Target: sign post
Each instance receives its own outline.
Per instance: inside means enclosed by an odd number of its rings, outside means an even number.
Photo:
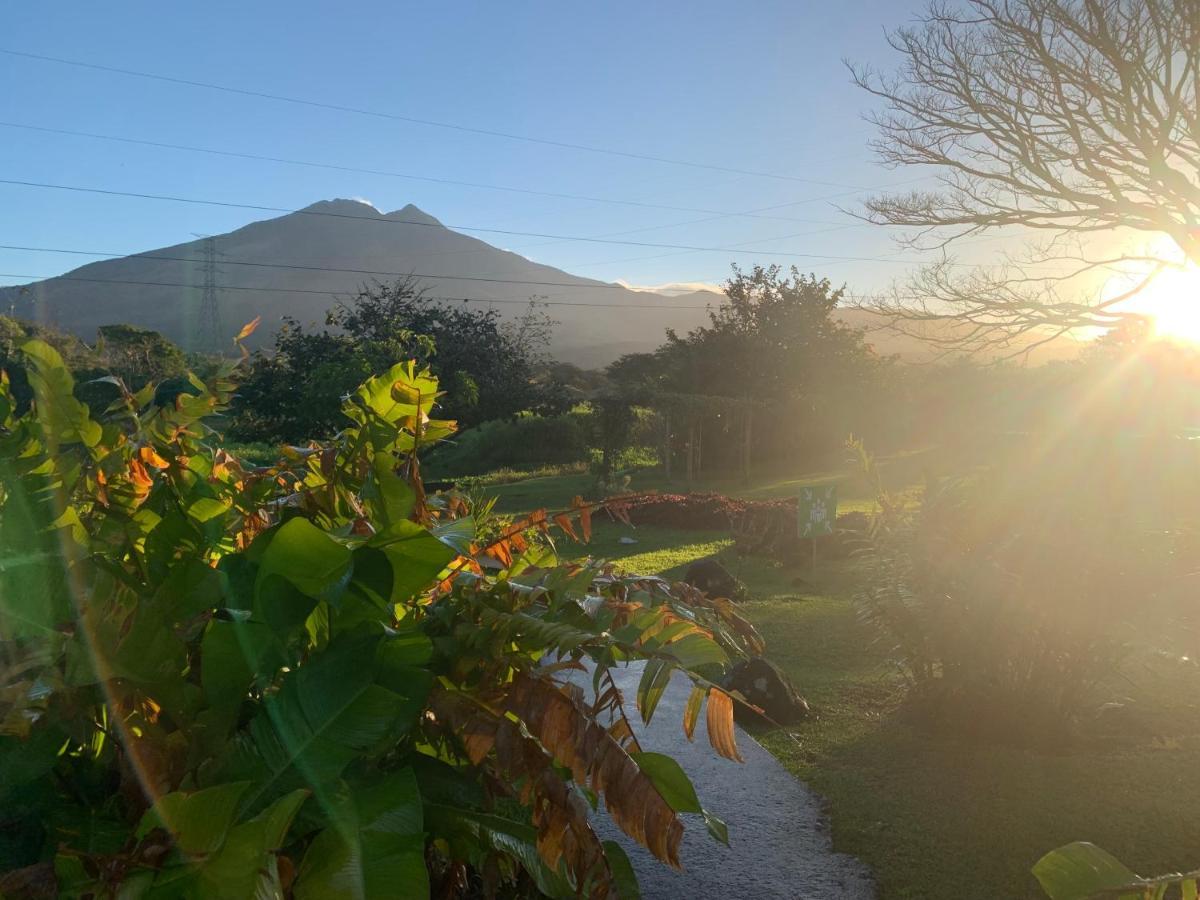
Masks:
[[[799,537],[812,540],[812,552],[813,568],[816,568],[817,544],[817,537],[833,534],[837,512],[837,492],[836,485],[806,487],[801,490],[798,500],[798,529]]]

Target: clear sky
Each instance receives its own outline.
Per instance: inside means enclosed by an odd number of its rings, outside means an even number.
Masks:
[[[888,171],[874,164],[866,144],[872,129],[861,117],[871,99],[851,84],[841,58],[891,65],[883,30],[912,19],[918,0],[715,2],[449,2],[436,4],[276,2],[9,3],[0,7],[0,48],[131,69],[575,144],[785,175],[814,182],[736,174],[588,152],[286,103],[0,54],[0,121],[492,185],[732,212],[794,203],[770,214],[798,221],[725,217],[699,222],[702,214],[545,197],[397,177],[214,156],[0,126],[0,178],[298,208],[328,197],[360,197],[388,212],[412,202],[449,224],[570,235],[625,235],[630,241],[764,249],[796,253],[898,257],[884,230],[861,226],[827,230],[854,222],[833,205],[854,205],[854,189],[909,182],[925,173]],[[0,244],[136,252],[234,228],[270,214],[0,185]],[[732,262],[770,262],[771,256],[670,250],[479,234],[484,240],[580,275],[645,285],[724,279]],[[787,259],[859,291],[879,289],[904,271],[902,264]],[[87,261],[55,254],[0,249],[0,273],[56,274]]]

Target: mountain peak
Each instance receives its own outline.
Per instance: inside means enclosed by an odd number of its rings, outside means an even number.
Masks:
[[[386,214],[385,218],[412,223],[442,227],[442,223],[436,218],[410,203],[401,209]]]
[[[299,211],[303,213],[314,213],[343,215],[363,217],[375,217],[383,215],[375,206],[368,201],[361,199],[334,198],[336,199],[318,201]]]

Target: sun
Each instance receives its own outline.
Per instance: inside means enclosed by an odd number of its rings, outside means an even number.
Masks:
[[[1200,344],[1200,267],[1188,262],[1183,268],[1162,270],[1140,293],[1119,306],[1120,311],[1140,314],[1149,317],[1156,337]],[[1128,290],[1131,282],[1125,275],[1109,283],[1113,292]]]

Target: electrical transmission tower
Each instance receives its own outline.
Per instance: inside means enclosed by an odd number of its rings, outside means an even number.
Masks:
[[[202,245],[202,261],[199,272],[202,278],[197,339],[197,348],[210,353],[223,354],[225,350],[223,330],[221,320],[219,300],[220,289],[216,278],[221,271],[216,264],[218,256],[223,255],[216,249],[216,237],[196,234],[204,239]]]

